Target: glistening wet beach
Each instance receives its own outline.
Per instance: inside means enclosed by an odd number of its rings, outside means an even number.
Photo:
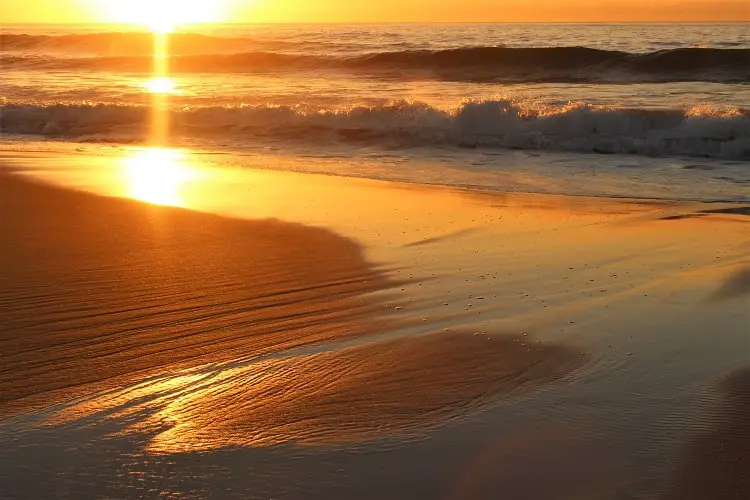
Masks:
[[[111,155],[17,154],[4,158],[3,191],[3,298],[18,307],[3,308],[3,356],[4,417],[0,423],[2,489],[8,497],[181,495],[189,498],[338,497],[381,498],[409,490],[411,498],[606,498],[655,497],[679,487],[683,465],[723,451],[691,443],[724,432],[713,416],[722,394],[717,382],[747,364],[747,218],[740,204],[502,194],[293,173],[219,167],[196,161],[189,151],[155,171],[147,191],[128,151]],[[714,475],[721,484],[734,481],[734,469],[718,469]]]

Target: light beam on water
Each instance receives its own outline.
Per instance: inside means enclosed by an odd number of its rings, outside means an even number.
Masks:
[[[146,87],[152,95],[152,126],[150,140],[151,145],[155,147],[164,147],[168,145],[170,124],[169,119],[169,94],[175,90],[174,83],[169,76],[169,34],[154,32],[153,76],[151,80],[147,82]]]

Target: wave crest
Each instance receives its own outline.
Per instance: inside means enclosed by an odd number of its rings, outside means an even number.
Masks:
[[[420,103],[398,101],[384,106],[358,106],[343,108],[322,108],[310,106],[253,106],[184,108],[172,111],[174,133],[183,137],[206,139],[232,139],[239,145],[247,142],[304,140],[319,143],[367,143],[392,147],[444,146],[453,147],[483,147],[657,156],[688,156],[750,161],[750,112],[741,109],[698,106],[685,110],[647,110],[610,108],[577,103],[561,106],[529,105],[508,100],[467,101],[449,111]],[[5,133],[71,137],[81,140],[141,140],[149,130],[150,110],[144,107],[107,105],[51,105],[7,104],[1,107],[0,126]]]

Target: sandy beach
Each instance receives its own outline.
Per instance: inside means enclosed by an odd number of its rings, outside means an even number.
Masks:
[[[1,487],[7,498],[89,494],[151,497],[152,490],[190,497],[383,498],[411,488],[410,498],[660,498],[708,498],[709,492],[724,492],[722,498],[743,498],[748,492],[742,409],[747,406],[748,318],[750,243],[747,207],[741,204],[571,197],[473,191],[265,170],[231,169],[200,165],[183,156],[145,191],[127,151],[109,155],[5,154],[0,171],[0,305],[0,445]],[[86,485],[89,476],[110,479]],[[33,461],[41,448],[46,460]]]
[[[116,385],[133,378],[189,366],[275,352],[326,340],[340,340],[378,331],[382,326],[374,320],[365,325],[360,319],[375,309],[362,295],[387,283],[382,273],[366,263],[357,244],[328,231],[277,221],[240,221],[57,189],[3,175],[0,179],[3,243],[2,309],[3,343],[0,401],[3,413],[28,404],[53,404],[64,398],[90,393],[92,384]]]

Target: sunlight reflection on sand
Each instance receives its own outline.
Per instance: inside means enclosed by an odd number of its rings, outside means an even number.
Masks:
[[[313,354],[274,359],[213,365],[152,379],[122,390],[104,394],[71,406],[52,418],[51,424],[109,416],[122,424],[124,434],[143,434],[152,436],[146,446],[151,453],[173,453],[211,450],[240,446],[259,447],[291,442],[310,445],[369,441],[394,437],[405,438],[422,435],[426,430],[478,411],[502,396],[529,390],[543,383],[559,379],[584,363],[586,358],[563,346],[527,343],[523,337],[498,336],[457,332],[410,336]]]
[[[138,150],[122,159],[124,182],[126,192],[131,198],[153,204],[180,207],[184,207],[185,203],[182,197],[182,192],[187,184],[198,179],[198,171],[185,161],[186,154],[178,150],[153,148]]]

